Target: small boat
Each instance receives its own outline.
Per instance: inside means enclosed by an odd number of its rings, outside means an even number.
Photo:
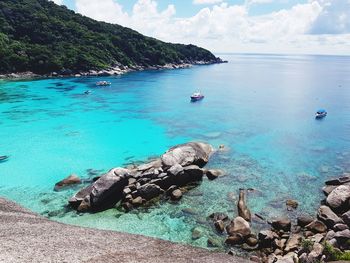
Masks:
[[[88,95],[92,92],[90,90],[86,90],[84,93],[86,95]]]
[[[111,84],[111,82],[105,81],[100,81],[95,84],[98,86],[110,86]]]
[[[8,160],[9,158],[9,156],[0,156],[0,162],[4,162]]]
[[[195,92],[197,93],[193,93],[190,98],[191,98],[192,103],[193,102],[201,100],[204,98],[204,95],[199,92]]]
[[[316,120],[317,119],[321,119],[327,116],[327,111],[323,109],[321,109],[317,111],[315,115]]]

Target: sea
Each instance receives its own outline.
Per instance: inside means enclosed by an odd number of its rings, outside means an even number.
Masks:
[[[87,227],[133,233],[206,248],[208,239],[215,240],[219,250],[227,249],[224,245],[225,236],[216,232],[208,216],[215,212],[224,212],[231,218],[237,217],[236,205],[240,188],[247,189],[247,203],[252,213],[268,220],[285,215],[293,219],[300,214],[314,215],[324,196],[322,190],[325,180],[350,172],[350,56],[273,55],[263,54],[219,54],[230,63],[190,67],[189,69],[157,70],[134,72],[119,76],[101,77],[54,78],[19,81],[0,81],[0,155],[9,155],[9,160],[0,163],[0,195],[55,221]],[[201,141],[210,143],[216,148],[223,144],[225,149],[213,155],[206,168],[222,169],[226,175],[211,182],[205,178],[185,193],[181,201],[175,203],[161,199],[127,213],[118,207],[99,213],[80,214],[67,207],[67,200],[85,184],[57,192],[53,191],[55,183],[71,174],[75,174],[88,181],[112,168],[146,161],[159,156],[172,146],[190,141]],[[254,216],[252,226],[255,233],[266,226],[266,222]],[[206,96],[202,101],[190,103],[190,95],[198,90]],[[288,199],[296,200],[299,204],[297,209],[289,211],[285,204]],[[315,113],[320,108],[327,109],[328,116],[319,120],[315,119]],[[110,81],[112,86],[96,87],[96,82],[103,80]]]

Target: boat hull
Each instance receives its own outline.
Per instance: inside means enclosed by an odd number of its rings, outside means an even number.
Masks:
[[[205,98],[203,97],[205,96],[195,96],[197,97],[191,96],[191,101],[194,102],[199,101]]]
[[[317,119],[321,119],[327,116],[327,114],[316,114],[315,118]]]

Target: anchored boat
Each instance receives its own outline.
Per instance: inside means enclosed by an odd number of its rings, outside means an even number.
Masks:
[[[190,98],[191,98],[192,103],[193,102],[201,100],[204,98],[204,95],[199,92],[195,92],[197,93],[193,93]]]
[[[317,119],[321,119],[327,116],[327,111],[325,109],[321,109],[317,111],[315,115],[316,120]]]

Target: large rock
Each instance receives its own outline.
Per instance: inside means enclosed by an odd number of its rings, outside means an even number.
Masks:
[[[287,252],[289,252],[298,249],[299,246],[302,240],[302,235],[300,234],[291,234],[291,235],[287,241],[286,246],[284,250]]]
[[[347,224],[350,228],[350,210],[342,215],[342,219],[346,225]]]
[[[336,188],[339,186],[336,185],[327,185],[322,188],[324,194],[327,196]]]
[[[244,218],[240,217],[236,217],[235,219],[231,221],[231,222],[226,228],[227,233],[231,236],[232,236],[236,233],[238,233],[245,237],[249,236],[251,233],[250,225],[249,224]]]
[[[226,244],[229,245],[238,245],[243,243],[244,239],[242,235],[238,233],[232,233],[232,235],[228,237],[225,241]]]
[[[272,245],[272,244],[277,237],[278,239],[278,235],[274,232],[270,230],[263,230],[259,232],[258,237],[260,244],[260,246],[264,248],[273,246]]]
[[[69,201],[68,201],[71,206],[76,209],[77,208],[79,207],[82,202],[85,198],[85,197],[90,196],[90,194],[92,190],[92,185],[90,185],[86,187],[77,192],[76,194],[69,199]]]
[[[170,167],[176,164],[180,164],[182,166],[188,166],[193,164],[202,167],[208,162],[210,156],[213,151],[213,147],[209,144],[198,142],[192,142],[176,146],[170,149],[164,154],[163,154],[161,158],[162,162],[165,167]]]
[[[240,188],[239,198],[238,205],[237,203],[238,211],[238,215],[247,221],[251,222],[251,213],[246,204],[245,190],[241,189]]]
[[[164,192],[158,185],[152,184],[146,184],[142,186],[138,189],[138,192],[139,196],[140,196],[146,200],[150,200],[156,197],[157,197]]]
[[[318,209],[318,213],[317,215],[318,219],[324,222],[327,226],[328,227],[332,229],[335,224],[339,224],[344,223],[342,219],[337,216],[328,206],[322,206]]]
[[[203,170],[196,165],[191,165],[183,168],[183,174],[181,174],[175,177],[175,184],[179,186],[183,186],[188,184],[192,182],[196,182],[202,180],[204,174]]]
[[[320,262],[320,260],[322,256],[324,249],[323,245],[322,245],[319,243],[314,243],[312,250],[308,255],[307,258],[307,262]]]
[[[73,174],[71,175],[70,175],[66,178],[62,180],[55,184],[54,191],[59,191],[67,187],[73,185],[82,183],[81,182],[81,180],[77,175]]]
[[[331,192],[328,196],[326,200],[327,203],[332,209],[333,210],[337,212],[344,212],[349,210],[350,208],[350,185],[340,185]]]
[[[306,229],[311,231],[315,233],[323,233],[327,231],[327,226],[322,222],[318,220],[315,220],[309,224],[305,226]]]
[[[91,192],[90,197],[91,209],[95,211],[99,211],[107,209],[112,207],[119,201],[120,201],[123,196],[123,191],[124,187],[128,185],[128,180],[129,170],[121,168],[116,168],[111,170],[107,173],[101,176],[97,181],[93,183]]]
[[[301,215],[303,216],[300,216],[297,218],[297,222],[298,226],[303,227],[304,227],[309,224],[313,221],[315,220],[310,216],[306,215]]]
[[[272,227],[277,230],[290,231],[291,227],[291,220],[287,218],[279,218],[279,219],[272,221]]]

